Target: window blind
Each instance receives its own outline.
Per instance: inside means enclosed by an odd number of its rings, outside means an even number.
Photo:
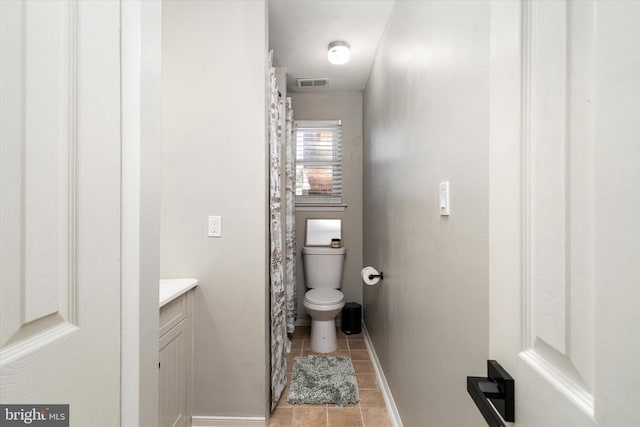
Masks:
[[[341,121],[296,121],[296,201],[300,203],[342,203]]]

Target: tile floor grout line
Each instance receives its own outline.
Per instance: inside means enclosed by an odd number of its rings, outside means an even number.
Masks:
[[[363,427],[366,427],[364,421],[364,416],[363,418],[361,399],[359,399],[358,405],[358,409],[360,416],[361,422]],[[350,341],[347,336],[347,344],[350,358],[353,365],[353,356],[351,351]],[[356,383],[358,379],[358,373],[355,373],[356,376]],[[355,368],[354,371],[355,372]]]

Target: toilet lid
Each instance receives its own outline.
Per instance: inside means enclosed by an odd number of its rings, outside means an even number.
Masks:
[[[339,303],[343,301],[344,296],[341,292],[336,289],[313,289],[308,291],[305,295],[305,301],[315,304],[334,304]]]

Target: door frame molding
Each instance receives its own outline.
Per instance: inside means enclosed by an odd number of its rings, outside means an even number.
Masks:
[[[158,425],[158,387],[159,257],[160,217],[161,100],[162,0],[121,0],[121,84],[122,144],[121,174],[122,181],[121,278],[121,426]]]

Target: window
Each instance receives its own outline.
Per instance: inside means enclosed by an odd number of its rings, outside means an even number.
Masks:
[[[296,202],[312,204],[342,204],[341,147],[341,121],[296,121]]]

